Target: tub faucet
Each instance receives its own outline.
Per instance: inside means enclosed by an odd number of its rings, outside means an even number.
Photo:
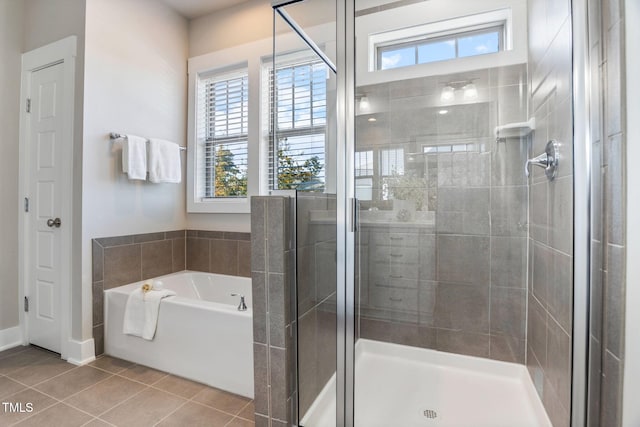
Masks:
[[[239,311],[245,311],[247,310],[247,306],[245,302],[245,296],[240,294],[232,293],[231,296],[238,296],[240,297],[240,301],[239,305],[237,309]]]

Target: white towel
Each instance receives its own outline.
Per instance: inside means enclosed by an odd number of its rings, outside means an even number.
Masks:
[[[127,135],[123,142],[122,158],[123,172],[128,174],[129,180],[146,180],[147,168],[147,139],[133,135]]]
[[[124,318],[123,333],[140,337],[147,340],[153,340],[156,331],[159,313],[160,302],[163,298],[176,295],[173,291],[167,289],[159,290],[151,290],[145,293],[139,288],[131,292],[127,301],[126,305]]]
[[[180,183],[182,174],[181,169],[180,147],[176,143],[159,139],[151,139],[149,147],[149,160],[148,164],[149,180],[154,183]]]

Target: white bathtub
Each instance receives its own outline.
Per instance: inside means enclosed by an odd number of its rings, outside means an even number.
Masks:
[[[254,395],[253,366],[253,342],[251,278],[185,271],[123,286],[104,291],[105,339],[105,353],[109,355],[167,372],[250,398]],[[161,303],[156,334],[152,342],[122,333],[124,314],[127,299],[130,291],[154,280],[162,280],[165,288],[176,292],[177,296],[165,298]],[[237,311],[239,297],[232,297],[231,293],[243,294],[249,310]]]

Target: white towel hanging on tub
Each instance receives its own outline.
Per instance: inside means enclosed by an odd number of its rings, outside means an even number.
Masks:
[[[141,287],[131,292],[127,300],[124,317],[123,333],[140,337],[147,340],[153,340],[156,331],[161,300],[167,297],[176,295],[175,292],[167,289],[159,290],[150,290],[145,292]]]
[[[149,180],[154,183],[180,183],[182,175],[181,168],[181,162],[180,149],[179,145],[173,142],[152,138],[149,143],[149,157],[148,162]]]

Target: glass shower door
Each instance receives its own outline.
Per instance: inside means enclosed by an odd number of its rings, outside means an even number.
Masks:
[[[296,190],[295,228],[296,232],[296,286],[291,287],[294,292],[291,298],[293,351],[290,370],[293,375],[292,418],[294,425],[315,426],[335,425],[337,320],[336,302],[337,286],[336,171],[336,77],[335,60],[336,42],[335,7],[328,7],[325,0],[310,0],[302,2],[287,2],[282,6],[274,8],[274,47],[273,64],[270,69],[271,105],[271,127],[273,136],[269,150],[273,168],[269,185],[274,190]],[[324,411],[310,411],[312,407],[323,407]]]
[[[355,2],[355,139],[353,181],[359,205],[355,252],[357,261],[355,323],[354,425],[358,427],[409,426],[534,426],[569,425],[571,408],[573,221],[571,18],[568,8],[558,8],[551,21],[531,3],[482,1],[456,2],[434,0],[427,2]],[[527,161],[542,154],[552,139],[562,154],[555,176]]]

